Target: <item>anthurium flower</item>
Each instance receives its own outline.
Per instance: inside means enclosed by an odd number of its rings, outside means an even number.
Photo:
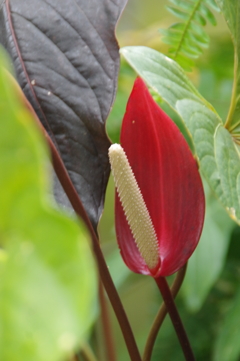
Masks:
[[[183,136],[175,124],[154,101],[143,81],[139,77],[135,83],[129,99],[121,130],[120,145],[111,145],[109,152],[111,165],[117,188],[115,206],[115,221],[117,238],[122,257],[128,267],[135,272],[152,276],[156,278],[173,274],[185,264],[197,246],[201,233],[204,219],[205,205],[203,188],[197,164]]]

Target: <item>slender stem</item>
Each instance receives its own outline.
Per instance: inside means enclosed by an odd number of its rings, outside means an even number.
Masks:
[[[108,308],[108,306],[103,287],[101,280],[99,283],[99,297],[101,309],[101,316],[102,326],[105,343],[105,350],[106,356],[107,354],[106,360],[111,361],[116,361],[116,356],[114,344],[109,315]]]
[[[167,282],[165,278],[164,277],[160,277],[156,279],[155,280],[159,289],[161,293],[166,306],[170,317],[174,327],[181,346],[183,352],[185,356],[185,360],[188,361],[195,361],[195,358],[185,330],[180,317],[170,290]]]
[[[235,111],[236,105],[236,97],[238,82],[238,77],[237,75],[239,62],[237,49],[235,46],[234,57],[234,70],[233,83],[231,101],[229,111],[227,117],[227,119],[224,125],[224,127],[230,131],[230,132],[234,129],[235,125],[231,126],[232,118]]]
[[[87,343],[83,343],[81,346],[81,353],[86,361],[97,361],[97,359],[89,345]]]
[[[143,361],[150,361],[153,349],[158,333],[167,313],[167,308],[164,302],[163,302],[154,320],[149,333],[144,351],[143,357]],[[187,262],[177,273],[177,274],[171,287],[171,291],[173,298],[175,298],[183,282],[185,275],[187,266]]]
[[[71,180],[63,162],[53,142],[44,128],[31,105],[25,97],[18,85],[19,95],[32,114],[43,133],[49,146],[51,152],[53,167],[64,190],[70,201],[73,208],[78,216],[83,219],[91,235],[93,251],[95,255],[96,260],[100,276],[108,296],[114,311],[123,335],[129,354],[131,361],[141,361],[140,355],[132,330],[128,319],[110,274],[101,249],[100,247],[99,240],[83,206],[78,194]],[[16,81],[13,80],[17,86]]]

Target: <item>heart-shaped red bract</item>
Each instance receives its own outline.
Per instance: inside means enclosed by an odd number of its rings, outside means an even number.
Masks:
[[[137,247],[124,213],[121,203],[116,193],[115,219],[117,238],[120,250],[125,263],[132,271],[157,277],[171,275],[181,268],[187,261],[197,246],[201,233],[204,219],[205,205],[203,187],[196,162],[183,136],[175,124],[161,109],[154,101],[143,81],[139,77],[135,83],[129,99],[121,130],[121,144],[126,153],[151,217],[157,236],[159,247],[159,266],[154,270],[149,270]]]

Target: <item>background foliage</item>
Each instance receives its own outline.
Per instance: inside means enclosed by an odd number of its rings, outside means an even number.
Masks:
[[[200,244],[189,262],[187,275],[177,301],[196,353],[197,360],[238,360],[240,354],[238,344],[234,335],[238,335],[237,326],[240,320],[239,290],[240,232],[239,227],[231,220],[210,189],[205,183],[205,190],[207,202],[207,210],[205,224]],[[233,78],[234,50],[229,30],[221,13],[212,10],[217,23],[215,27],[208,23],[203,28],[209,38],[209,48],[202,48],[203,54],[191,64],[193,70],[187,75],[199,92],[216,110],[225,123],[228,114],[232,92]],[[115,276],[120,285],[120,290],[135,330],[140,347],[143,348],[145,338],[159,303],[159,299],[150,279],[141,279],[136,275],[130,275],[115,252],[114,232],[109,230],[109,226],[113,221],[113,186],[110,180],[108,192],[107,204],[100,228],[102,238],[111,269],[114,275],[113,259],[118,268]],[[172,24],[179,20],[167,11],[166,6],[171,5],[169,1],[157,1],[151,0],[151,6],[132,0],[127,7],[118,28],[118,36],[122,46],[133,46],[140,45],[148,46],[168,55],[169,46],[163,42],[160,29],[167,29]],[[136,75],[123,58],[119,80],[119,88],[116,101],[107,123],[108,131],[113,141],[118,141],[120,125],[131,86]],[[154,351],[153,360],[166,359],[175,361],[182,360],[176,338],[171,328],[171,324],[167,321],[160,332],[157,344]],[[181,120],[158,95],[154,94],[156,99],[178,125],[192,146]],[[119,343],[121,358],[125,357],[123,349]],[[121,269],[122,279],[118,278]],[[141,298],[141,304],[135,302]]]
[[[6,123],[2,122],[0,134],[1,166],[0,185],[1,210],[0,237],[10,256],[0,248],[0,274],[6,281],[0,284],[0,311],[2,319],[0,326],[1,341],[0,348],[0,360],[11,361],[18,349],[24,359],[45,360],[66,357],[89,336],[89,341],[97,351],[98,359],[104,361],[101,345],[101,329],[97,318],[90,332],[90,327],[96,314],[96,280],[92,257],[88,247],[88,236],[86,230],[74,217],[59,211],[48,195],[50,188],[49,178],[50,170],[48,155],[43,140],[31,122],[30,116],[15,97],[15,90],[9,83],[6,73],[0,72],[1,110]],[[236,97],[239,89],[239,69],[233,68],[234,50],[229,31],[222,15],[216,11],[212,0],[183,1],[151,0],[147,1],[129,0],[119,25],[117,35],[121,46],[148,46],[173,57],[192,72],[186,74],[198,91],[216,110],[224,122],[228,119],[228,128],[238,141],[238,100],[230,107],[232,118],[228,117],[234,74]],[[206,183],[205,190],[207,205],[206,219],[201,241],[188,266],[188,272],[177,302],[198,361],[238,361],[240,354],[239,338],[240,308],[240,227],[234,223]],[[99,228],[103,248],[114,280],[120,292],[141,351],[153,319],[158,309],[161,299],[151,279],[130,273],[120,257],[115,241],[113,204],[114,188],[110,178],[104,212]],[[108,134],[113,142],[118,141],[121,122],[129,94],[136,74],[122,58],[117,97],[107,123]],[[162,360],[182,361],[183,357],[171,324],[167,318],[159,334],[152,360]],[[180,128],[194,151],[193,143],[182,121],[159,94],[153,93],[154,97]],[[119,361],[124,361],[128,359],[122,337],[113,314],[112,320]],[[238,0],[228,1],[219,0],[219,4],[232,4],[225,7],[226,16],[230,18],[237,12]],[[191,31],[181,49],[176,55],[176,44],[185,28]],[[232,27],[236,51],[235,55],[239,57],[238,17]],[[193,12],[193,5],[197,5],[194,22],[189,20],[189,10]],[[168,28],[177,21],[176,14],[180,17],[181,24],[174,28]],[[30,208],[27,189],[34,200]],[[45,292],[51,295],[51,302],[47,299],[43,302]],[[45,229],[38,224],[39,220],[44,220]],[[6,347],[9,343],[15,344],[17,349]],[[35,313],[36,308],[42,314],[39,319]],[[173,6],[176,10],[168,11],[166,6]],[[25,299],[26,288],[32,291]],[[8,183],[8,193],[3,190]],[[202,30],[201,42],[198,37]],[[77,288],[81,284],[81,293]],[[27,224],[21,223],[24,218]],[[194,61],[189,60],[189,54]],[[21,328],[21,334],[16,333]],[[183,8],[182,3],[188,4]]]

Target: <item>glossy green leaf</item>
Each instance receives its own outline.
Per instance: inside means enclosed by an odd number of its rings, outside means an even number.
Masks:
[[[228,116],[226,123],[226,127],[237,140],[240,141],[240,96],[239,98],[240,90],[240,69],[239,65],[240,53],[240,2],[237,0],[216,0],[219,5],[225,18],[225,19],[230,31],[234,46],[235,59],[234,76],[234,80],[232,96],[231,104]]]
[[[204,100],[185,75],[182,69],[172,60],[154,50],[144,47],[125,47],[121,51],[124,56],[130,64],[143,79],[179,114],[191,134],[195,149],[196,155],[199,161],[201,170],[215,194],[233,219],[240,224],[240,162],[238,149],[231,136],[228,131],[224,128],[221,120],[212,106]]]
[[[96,288],[96,278],[94,264],[89,245],[89,239],[85,227],[78,221],[69,217],[58,210],[55,204],[51,204],[48,194],[50,189],[49,174],[50,169],[48,152],[38,128],[28,111],[18,98],[15,86],[7,72],[1,65],[0,72],[0,198],[0,236],[2,249],[0,263],[0,359],[6,361],[18,360],[33,361],[56,361],[67,357],[76,347],[80,347],[82,341],[86,336],[94,317]],[[0,58],[1,64],[6,66],[9,61],[1,51]]]
[[[206,212],[204,226],[200,241],[195,251],[189,260],[187,270],[182,289],[184,300],[189,310],[196,313],[201,308],[210,290],[218,278],[222,270],[225,263],[225,259],[230,239],[230,233],[235,225],[235,223],[229,218],[224,210],[217,201],[211,192],[208,186],[205,186],[206,204]]]
[[[239,333],[240,313],[240,289],[232,301],[228,310],[224,314],[224,319],[220,329],[220,332],[217,338],[213,357],[213,361],[238,361],[240,353]]]

